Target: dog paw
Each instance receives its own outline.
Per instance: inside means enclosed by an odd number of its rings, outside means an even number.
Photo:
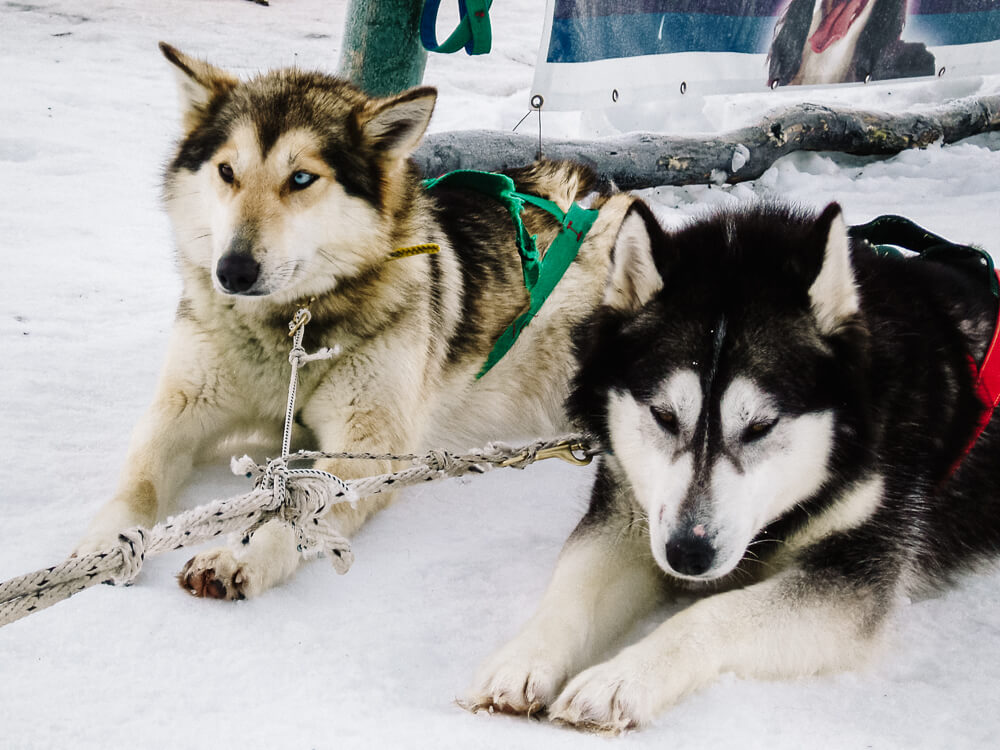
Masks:
[[[72,556],[81,557],[95,553],[106,552],[115,548],[121,543],[120,532],[139,526],[149,528],[152,524],[149,519],[137,517],[127,506],[121,503],[109,503],[101,509],[90,525],[88,531],[72,552]]]
[[[180,586],[194,596],[208,598],[228,600],[242,600],[253,594],[252,580],[246,567],[229,549],[222,548],[198,554],[188,561],[178,576]]]
[[[618,734],[644,726],[655,719],[658,689],[655,685],[646,684],[642,677],[643,670],[641,665],[630,665],[619,657],[584,671],[571,681],[557,699],[549,712],[549,718],[554,722],[584,730],[613,734]]]
[[[546,710],[555,698],[566,679],[567,673],[544,648],[536,647],[524,649],[515,640],[496,654],[481,667],[475,681],[475,686],[459,704],[468,710],[475,712],[482,710],[530,716]]]
[[[82,540],[77,545],[71,554],[72,557],[83,557],[95,553],[106,552],[115,548],[119,543],[119,536],[117,531],[113,533],[99,533],[89,534]]]

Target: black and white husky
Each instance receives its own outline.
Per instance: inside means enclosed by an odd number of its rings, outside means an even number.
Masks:
[[[923,259],[883,258],[850,237],[836,203],[818,216],[773,205],[716,215],[672,234],[664,233],[645,206],[633,206],[616,241],[612,278],[602,307],[578,338],[582,366],[569,404],[610,449],[599,469],[588,512],[566,544],[542,604],[520,634],[483,665],[467,704],[526,715],[543,711],[559,722],[611,732],[641,726],[686,694],[728,671],[747,677],[788,677],[850,667],[865,660],[900,595],[938,585],[1000,552],[1000,477],[993,462],[1000,456],[1000,424],[995,419],[964,456],[984,409],[976,395],[970,359],[981,360],[991,342],[998,304],[978,278],[950,265]],[[594,663],[667,593],[680,587],[709,593],[606,662]]]

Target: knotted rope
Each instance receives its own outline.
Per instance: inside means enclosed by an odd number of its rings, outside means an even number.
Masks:
[[[260,466],[247,456],[231,461],[233,472],[254,480],[254,490],[240,496],[217,500],[174,516],[148,530],[137,526],[122,532],[115,546],[96,553],[71,557],[60,564],[0,583],[0,627],[52,605],[98,583],[131,584],[138,575],[147,556],[206,542],[228,532],[247,536],[269,520],[279,517],[295,529],[301,553],[306,559],[327,555],[337,573],[346,574],[354,560],[350,544],[325,517],[334,504],[357,501],[378,493],[438,479],[485,473],[497,467],[523,468],[539,460],[556,457],[582,466],[600,451],[583,436],[571,435],[517,447],[495,442],[461,456],[438,450],[424,455],[411,454],[334,453],[313,451],[289,453],[299,367],[311,361],[335,357],[339,351],[323,349],[308,355],[301,346],[304,329],[310,318],[308,307],[302,307],[289,325],[293,341],[289,360],[292,368],[281,455]],[[346,481],[322,470],[289,468],[291,463],[320,459],[350,459],[410,461],[413,465],[394,472]]]

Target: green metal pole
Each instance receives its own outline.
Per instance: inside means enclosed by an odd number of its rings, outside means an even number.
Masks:
[[[372,96],[387,96],[421,84],[427,56],[419,38],[419,25],[423,0],[351,0],[347,13],[340,66],[340,75],[348,79]]]

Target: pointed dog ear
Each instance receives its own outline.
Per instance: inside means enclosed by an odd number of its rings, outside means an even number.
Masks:
[[[183,123],[187,132],[194,130],[200,123],[202,116],[210,103],[217,97],[230,91],[238,84],[238,80],[226,71],[194,58],[189,57],[165,42],[160,42],[159,47],[166,59],[174,65],[183,109]]]
[[[650,300],[663,286],[663,281],[653,257],[654,247],[665,239],[665,234],[651,210],[644,202],[637,200],[630,207],[621,225],[612,251],[610,268],[603,300],[604,305],[625,312],[636,312]]]
[[[859,312],[860,306],[858,292],[851,263],[849,239],[841,208],[837,203],[830,203],[816,222],[814,232],[815,241],[823,248],[822,264],[815,279],[809,289],[811,308],[821,332],[827,335],[832,334],[845,322]]]
[[[389,98],[372,100],[363,107],[358,114],[358,124],[365,142],[377,151],[393,158],[400,159],[409,156],[417,146],[429,123],[435,106],[437,93],[433,87],[418,87]]]

